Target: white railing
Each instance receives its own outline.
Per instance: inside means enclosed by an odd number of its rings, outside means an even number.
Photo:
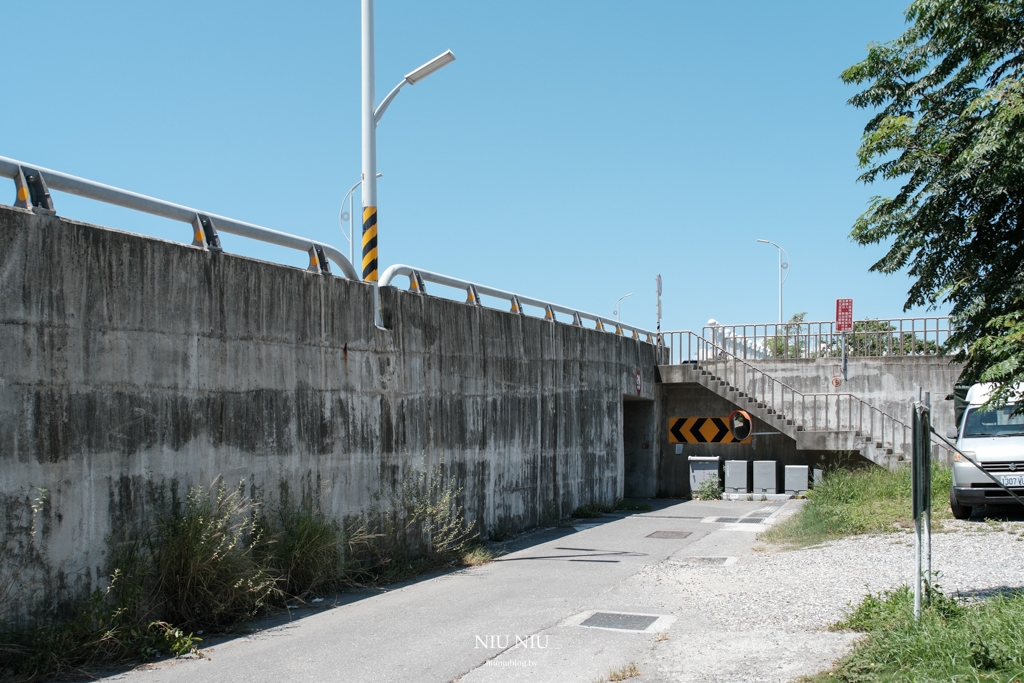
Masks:
[[[832,321],[722,325],[710,325],[703,328],[702,335],[732,353],[747,360],[841,357],[845,338],[847,357],[942,355],[953,330],[948,317],[925,317],[919,318],[868,319],[855,321],[853,331],[843,334],[836,331],[836,323]]]
[[[340,251],[331,245],[147,196],[100,183],[7,158],[0,156],[0,176],[14,179],[16,195],[14,206],[55,214],[53,201],[49,190],[56,190],[189,224],[193,232],[193,245],[201,248],[220,250],[219,231],[306,252],[309,256],[309,270],[330,274],[329,259],[337,263],[345,277],[355,280],[360,279],[351,263]]]
[[[739,356],[713,342],[691,331],[662,332],[661,340],[664,346],[663,357],[669,359],[670,364],[691,364],[735,389],[739,398],[750,397],[759,405],[783,416],[800,430],[811,432],[834,431],[848,431],[860,433],[867,441],[876,445],[880,443],[898,452],[909,454],[912,443],[912,431],[910,426],[858,397],[848,393],[803,393],[761,370]],[[933,439],[933,449],[948,450],[940,441]]]
[[[482,305],[481,296],[487,296],[508,302],[512,313],[525,315],[524,306],[530,306],[542,310],[544,318],[553,322],[557,321],[557,314],[561,313],[571,318],[571,323],[576,326],[582,326],[584,320],[593,322],[596,329],[629,336],[654,344],[658,338],[657,333],[577,309],[445,275],[402,264],[396,264],[385,269],[380,278],[380,287],[392,285],[395,279],[401,276],[407,277],[409,281],[409,289],[420,294],[426,294],[426,282],[461,290],[467,294],[466,304]]]
[[[360,280],[350,261],[338,250],[330,245],[132,192],[0,156],[0,176],[14,179],[16,194],[14,206],[51,214],[55,213],[50,189],[57,190],[190,224],[193,230],[193,245],[206,249],[220,250],[220,243],[216,232],[221,231],[307,252],[310,260],[309,270],[330,274],[329,259],[338,264],[346,278]],[[381,275],[380,286],[387,286],[399,275],[409,276],[412,290],[424,293],[426,281],[466,291],[468,303],[481,305],[481,294],[510,302],[512,313],[525,314],[524,306],[541,308],[546,319],[555,322],[559,313],[569,316],[573,325],[582,326],[584,320],[593,322],[596,329],[631,336],[655,345],[657,337],[656,333],[580,310],[421,269],[399,264],[390,267]]]

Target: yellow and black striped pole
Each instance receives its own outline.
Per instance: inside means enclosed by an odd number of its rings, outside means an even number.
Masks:
[[[378,276],[377,216],[377,206],[365,206],[363,211],[362,256],[362,276],[365,281],[377,282]]]

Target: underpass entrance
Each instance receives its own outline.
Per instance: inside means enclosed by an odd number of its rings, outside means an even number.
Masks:
[[[657,471],[656,452],[657,436],[656,405],[654,401],[625,397],[623,401],[623,448],[624,498],[653,498],[656,493],[656,475]]]

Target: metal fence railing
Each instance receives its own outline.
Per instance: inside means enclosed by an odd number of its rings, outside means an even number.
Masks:
[[[68,193],[185,223],[192,226],[194,246],[214,250],[220,250],[219,231],[306,252],[309,256],[309,270],[330,274],[330,259],[339,265],[345,277],[355,280],[361,279],[347,258],[336,248],[324,243],[165,201],[0,156],[0,176],[14,179],[16,194],[14,206],[49,213],[55,213],[51,189]]]
[[[569,317],[573,325],[582,326],[584,320],[594,322],[595,329],[629,336],[654,344],[658,338],[657,333],[604,317],[569,307],[522,295],[402,264],[396,264],[385,269],[380,278],[380,287],[392,285],[395,279],[401,276],[407,277],[409,281],[409,289],[420,294],[426,294],[426,283],[428,282],[465,291],[467,297],[466,304],[482,305],[481,296],[487,296],[508,302],[512,313],[525,315],[524,307],[528,306],[541,309],[544,318],[550,321],[558,321],[557,314],[562,314]]]
[[[948,351],[945,347],[953,330],[948,317],[923,317],[916,318],[867,319],[855,321],[853,330],[844,335],[836,331],[834,321],[716,325],[704,326],[702,335],[737,356],[748,360],[841,357],[845,338],[847,357],[941,355]]]
[[[805,431],[857,431],[870,443],[882,443],[899,453],[909,454],[912,443],[912,431],[909,425],[852,394],[846,393],[803,393],[770,375],[731,351],[691,331],[661,332],[663,357],[669,360],[669,364],[692,364],[734,387],[742,394],[786,417]],[[936,455],[951,456],[944,444],[933,438]]]
[[[193,230],[193,245],[206,249],[220,250],[218,231],[234,234],[261,241],[307,252],[310,260],[309,270],[329,274],[331,260],[338,264],[346,278],[357,280],[361,279],[349,260],[337,249],[324,243],[187,207],[0,156],[0,176],[14,179],[16,194],[14,206],[44,213],[55,213],[51,189],[60,191],[190,224]],[[573,308],[509,292],[421,269],[398,264],[387,268],[380,279],[380,286],[388,286],[397,276],[408,276],[412,290],[425,294],[425,283],[430,282],[463,290],[467,293],[467,303],[481,305],[481,295],[502,299],[510,303],[512,313],[525,314],[524,306],[541,308],[544,318],[554,322],[559,314],[570,317],[573,325],[582,326],[584,320],[593,322],[596,329],[611,332],[656,344],[657,333]]]

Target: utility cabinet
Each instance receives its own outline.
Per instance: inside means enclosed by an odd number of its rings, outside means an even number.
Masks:
[[[753,461],[753,493],[775,494],[777,491],[777,478],[776,461]]]
[[[784,492],[788,494],[801,494],[806,493],[808,486],[808,476],[809,468],[805,465],[799,465],[797,466],[786,466],[784,476]]]
[[[700,487],[701,483],[713,476],[718,477],[720,457],[716,456],[689,456],[690,484],[691,492],[696,492]]]
[[[749,493],[748,480],[748,465],[749,461],[743,460],[733,460],[724,462],[725,476],[724,491],[727,493]]]

